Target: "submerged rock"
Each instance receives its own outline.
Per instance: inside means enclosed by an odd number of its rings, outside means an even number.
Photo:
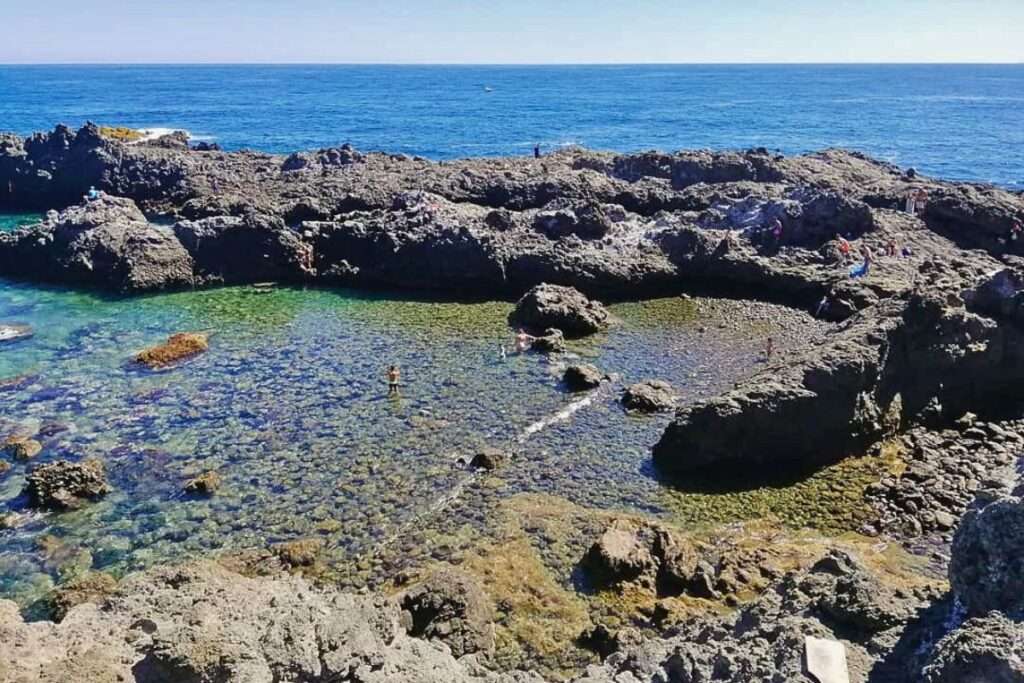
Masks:
[[[568,389],[572,391],[585,391],[591,389],[597,388],[606,377],[600,370],[593,365],[589,364],[578,364],[569,366],[566,370],[563,376],[563,381]]]
[[[469,575],[455,570],[445,569],[432,574],[426,581],[410,589],[399,597],[399,603],[403,611],[403,622],[409,634],[414,637],[439,640],[445,643],[456,657],[479,652],[488,653],[494,649],[493,609],[486,595]]]
[[[510,324],[536,331],[551,328],[557,329],[570,338],[581,337],[598,332],[606,328],[609,323],[609,314],[601,303],[590,300],[575,288],[546,284],[542,284],[533,288],[518,301],[515,308],[509,316]]]
[[[509,459],[509,455],[503,450],[491,447],[484,447],[477,452],[469,462],[469,466],[474,469],[480,469],[492,471],[504,466]]]
[[[0,343],[10,341],[14,341],[31,337],[33,335],[33,331],[31,327],[27,325],[4,323],[0,323]]]
[[[11,470],[12,466],[10,463],[4,460],[0,460],[0,479],[5,475]]]
[[[271,546],[271,550],[279,557],[282,562],[291,567],[306,567],[313,566],[316,562],[324,544],[322,539],[310,538],[278,543]]]
[[[154,369],[160,369],[179,361],[195,356],[208,350],[208,335],[201,333],[179,333],[173,335],[164,343],[141,352],[135,356],[135,361]]]
[[[29,473],[24,491],[32,507],[56,510],[67,510],[76,509],[88,502],[100,499],[110,492],[111,488],[107,482],[103,463],[95,459],[88,459],[76,464],[65,460],[38,466]]]
[[[9,437],[3,442],[2,452],[16,460],[25,461],[35,458],[42,450],[42,444],[37,440],[24,437]]]
[[[221,476],[215,471],[208,471],[190,480],[184,485],[183,489],[184,493],[201,496],[210,496],[220,489],[222,482]]]
[[[670,383],[660,380],[646,380],[627,387],[622,395],[621,402],[628,410],[637,412],[650,413],[669,411],[675,407],[676,399]]]

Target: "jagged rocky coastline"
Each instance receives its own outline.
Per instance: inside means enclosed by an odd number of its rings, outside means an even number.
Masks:
[[[265,281],[429,291],[451,298],[523,297],[512,321],[552,341],[590,333],[610,323],[594,299],[621,300],[689,293],[733,293],[811,310],[835,323],[822,343],[769,357],[762,371],[715,398],[681,406],[653,451],[654,467],[668,480],[789,467],[808,469],[893,446],[903,453],[906,467],[870,487],[863,503],[874,512],[864,530],[925,553],[952,584],[896,581],[847,547],[823,546],[819,557],[787,571],[732,566],[730,559],[637,519],[612,521],[579,563],[595,582],[626,596],[643,589],[668,600],[722,600],[752,589],[756,597],[732,602],[729,614],[676,617],[664,604],[643,616],[646,632],[624,628],[578,634],[605,659],[576,678],[580,681],[805,681],[804,636],[843,641],[852,681],[1024,681],[1024,616],[1013,588],[1023,581],[1024,516],[1016,475],[1024,445],[1020,388],[1024,375],[1024,235],[1024,197],[995,187],[938,181],[840,149],[790,158],[765,151],[616,154],[573,149],[536,159],[480,159],[445,163],[341,148],[283,156],[191,148],[183,135],[135,145],[107,139],[89,125],[24,138],[0,135],[0,208],[49,211],[42,223],[0,236],[0,276],[134,293]],[[87,680],[536,681],[539,673],[496,673],[488,659],[494,615],[475,584],[458,577],[417,584],[390,598],[348,595],[286,574],[253,578],[210,562],[153,570],[99,590],[72,590],[62,623],[25,624],[12,603],[0,603],[0,680],[63,680],[88,669]],[[50,483],[42,473],[36,487],[55,501],[87,499]],[[580,390],[601,384],[600,369],[577,368]],[[670,389],[651,384],[636,390],[657,409],[672,403],[646,398]],[[926,191],[920,212],[904,211],[907,195]],[[867,275],[850,276],[870,252]],[[103,195],[82,201],[91,186]]]

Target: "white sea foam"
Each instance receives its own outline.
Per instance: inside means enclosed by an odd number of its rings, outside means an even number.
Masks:
[[[148,128],[137,129],[143,136],[138,140],[132,142],[136,144],[152,141],[179,131],[185,133],[192,140],[192,135],[188,130],[163,127],[154,127]]]

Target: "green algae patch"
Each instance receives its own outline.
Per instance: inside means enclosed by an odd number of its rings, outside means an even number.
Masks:
[[[127,127],[117,126],[99,126],[99,134],[105,138],[121,142],[135,142],[143,139],[144,135],[141,131]]]
[[[462,568],[478,578],[498,609],[498,618],[495,625],[496,647],[495,662],[504,669],[518,668],[535,661],[542,662],[550,674],[567,675],[587,656],[571,644],[591,625],[586,604],[581,598],[565,588],[542,562],[526,538],[521,537],[481,548],[469,555]]]
[[[883,443],[880,455],[851,457],[813,472],[780,473],[777,481],[742,490],[728,490],[735,482],[691,480],[685,484],[687,491],[668,486],[662,491],[662,501],[673,523],[688,526],[708,526],[755,519],[770,519],[792,529],[809,528],[831,536],[859,530],[874,514],[864,499],[865,488],[884,477],[898,472],[903,465],[901,446],[898,441]]]
[[[647,328],[673,328],[693,324],[701,317],[701,311],[698,305],[690,298],[678,297],[672,297],[634,302],[613,304],[608,307],[613,316],[628,322],[632,326],[642,329]]]

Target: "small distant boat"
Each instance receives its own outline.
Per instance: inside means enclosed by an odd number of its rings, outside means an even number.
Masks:
[[[494,91],[494,88],[493,88],[489,86],[484,86],[484,91],[489,93]]]

